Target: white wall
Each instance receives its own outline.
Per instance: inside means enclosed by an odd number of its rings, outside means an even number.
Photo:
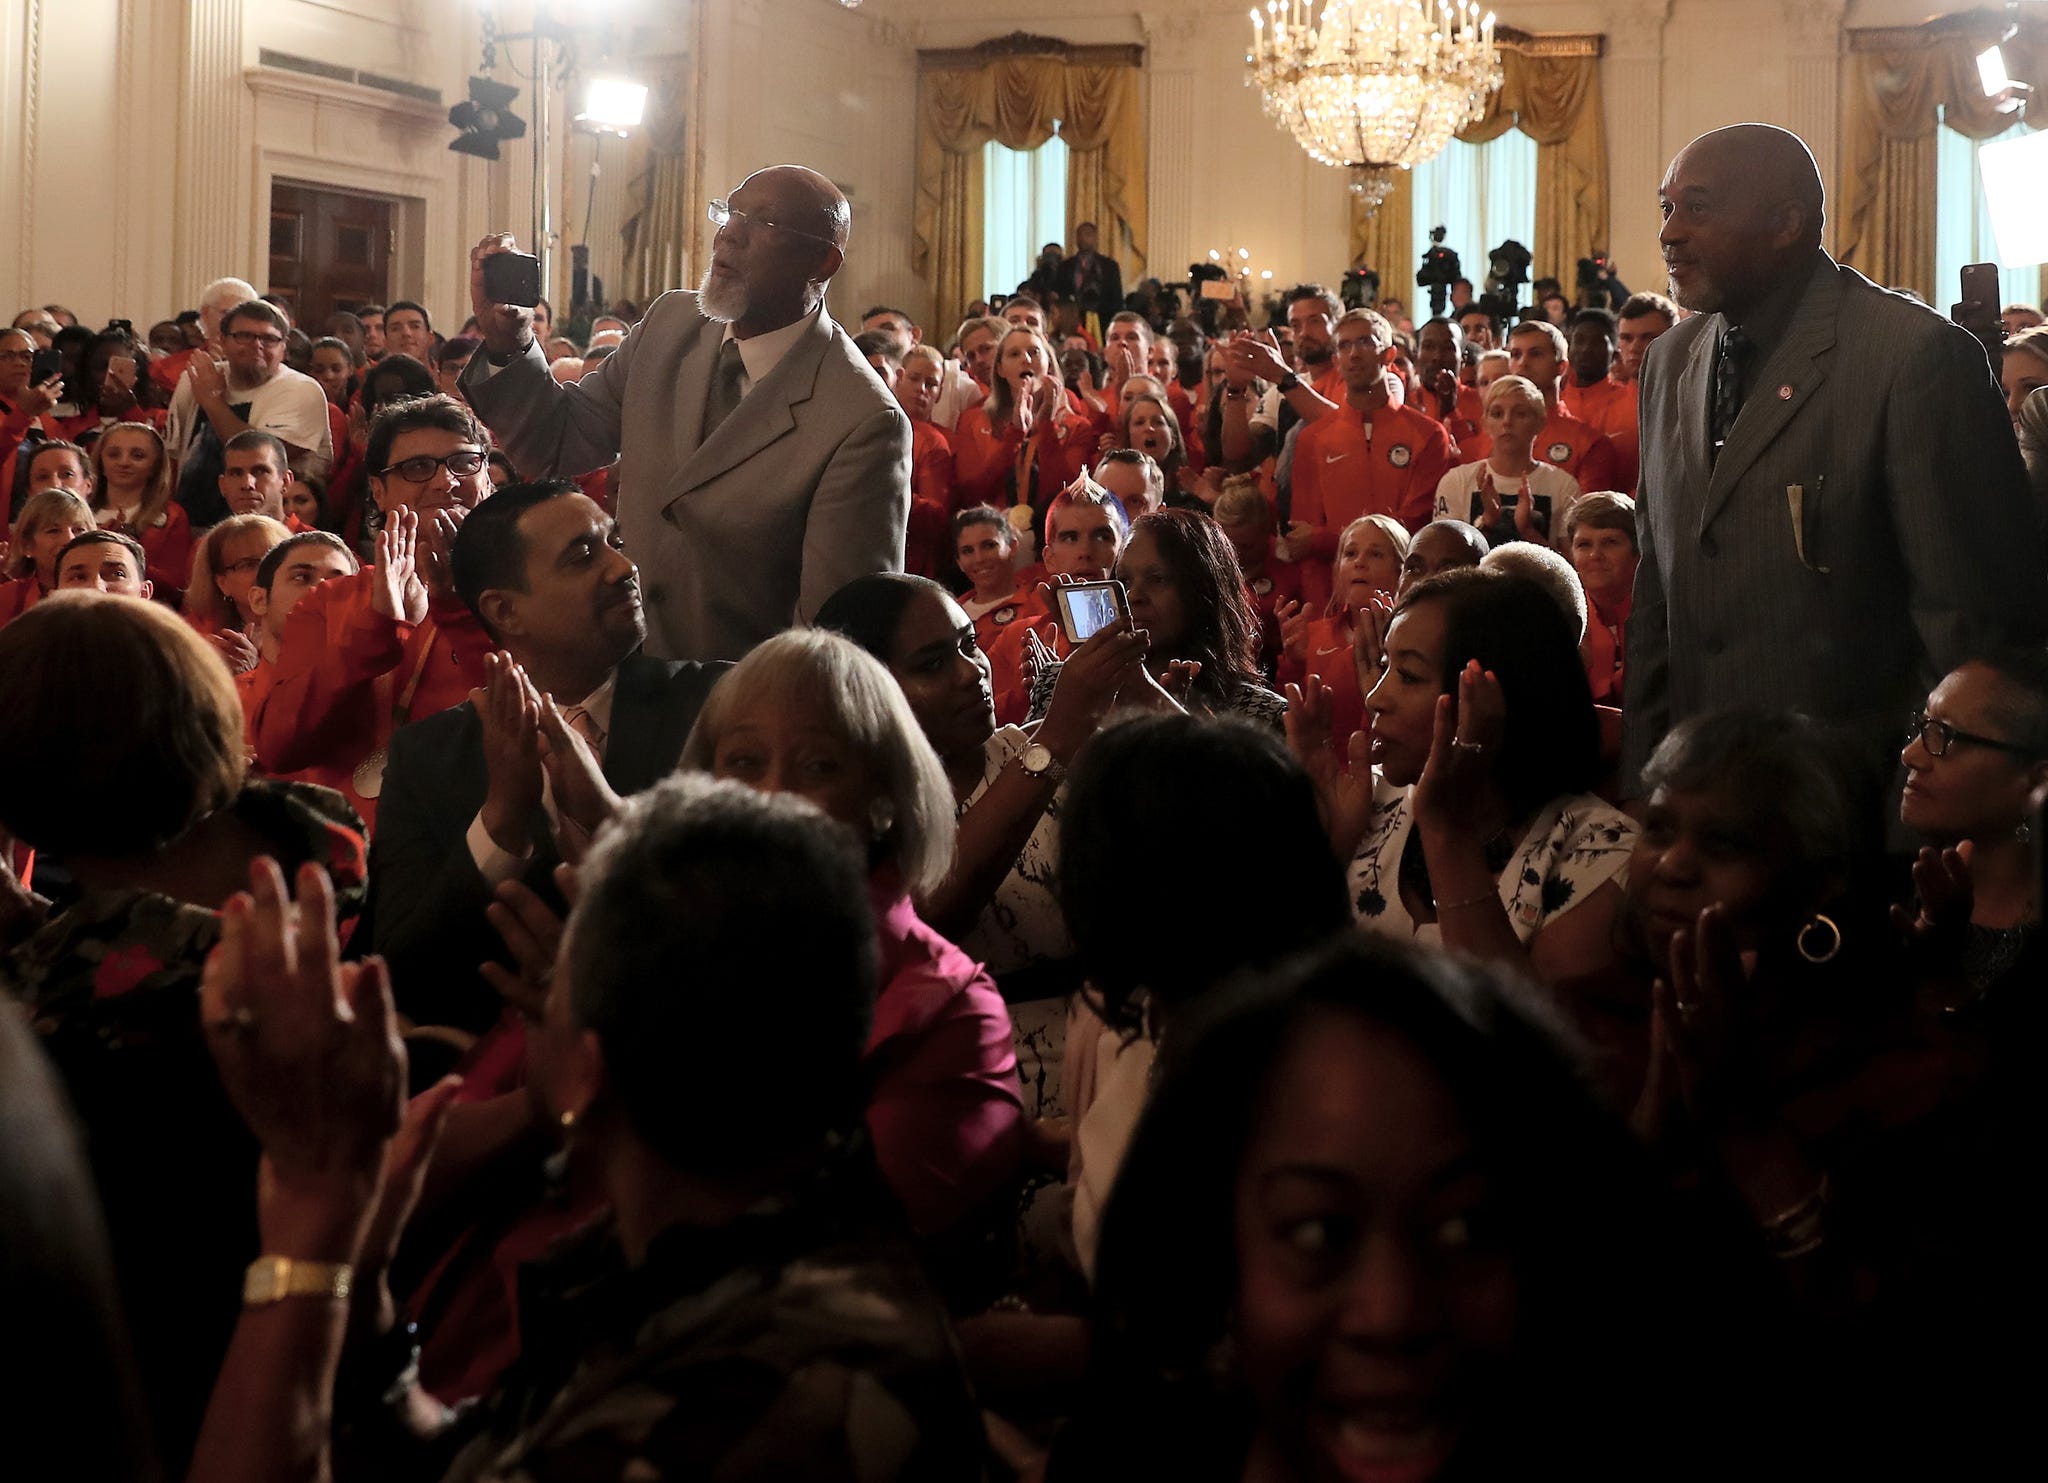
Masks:
[[[205,281],[226,271],[262,279],[270,181],[279,176],[387,193],[404,201],[398,292],[419,295],[439,317],[464,315],[467,245],[496,226],[530,235],[530,162],[518,147],[496,166],[448,153],[445,112],[479,62],[476,0],[0,0],[0,158],[0,185],[15,209],[0,231],[0,289],[18,304],[64,301],[95,323],[119,311],[145,323],[190,304]],[[1334,276],[1346,266],[1348,202],[1340,173],[1315,165],[1263,115],[1244,79],[1248,0],[1155,0],[1131,10],[1105,10],[1099,0],[1037,0],[1028,11],[982,0],[868,0],[855,12],[831,0],[710,0],[704,27],[703,195],[718,194],[758,166],[788,160],[811,164],[839,182],[853,204],[855,240],[831,301],[844,318],[879,299],[928,315],[930,297],[909,270],[917,49],[966,45],[1021,29],[1078,42],[1142,42],[1147,48],[1152,267],[1170,275],[1212,247],[1245,246],[1281,280]],[[1747,118],[1783,123],[1808,137],[1835,187],[1842,27],[1914,23],[1916,1],[1770,0],[1503,0],[1500,19],[1531,31],[1603,31],[1614,251],[1624,279],[1655,284],[1656,184],[1672,153],[1700,130]],[[611,15],[626,48],[683,47],[696,33],[675,0],[562,0],[574,13]],[[438,106],[257,66],[265,47],[440,89]],[[563,243],[582,226],[587,156],[563,143],[551,170]],[[611,181],[599,211],[612,222],[624,208]],[[556,298],[567,288],[568,254],[559,253]],[[508,31],[525,24],[517,3],[503,7]],[[526,88],[516,109],[532,119],[532,87]]]

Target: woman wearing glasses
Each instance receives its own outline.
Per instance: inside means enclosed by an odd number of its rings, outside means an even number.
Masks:
[[[1901,758],[1908,774],[1900,806],[1901,822],[1929,842],[1915,862],[1915,905],[1899,912],[1899,924],[1928,960],[1923,966],[1939,1008],[1957,1012],[1986,1004],[2014,978],[2036,935],[2037,910],[2031,794],[2048,781],[2048,656],[2025,651],[1967,662],[1943,677],[1910,727]]]

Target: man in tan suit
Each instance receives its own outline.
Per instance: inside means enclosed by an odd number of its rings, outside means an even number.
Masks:
[[[757,172],[711,211],[720,228],[699,290],[665,292],[599,370],[571,386],[555,383],[533,334],[531,310],[491,302],[483,286],[483,261],[514,246],[509,236],[486,237],[471,253],[471,298],[486,344],[463,373],[461,389],[525,478],[575,476],[620,461],[616,515],[626,548],[643,571],[651,653],[664,659],[735,660],[759,641],[813,614],[826,598],[854,576],[901,568],[909,502],[911,430],[906,416],[824,307],[825,285],[842,264],[849,226],[847,202],[826,178],[802,167],[777,166]]]

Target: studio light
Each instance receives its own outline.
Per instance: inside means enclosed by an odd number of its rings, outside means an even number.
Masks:
[[[1986,144],[1978,149],[1978,161],[2000,263],[2008,269],[2048,263],[2048,197],[2044,197],[2039,183],[2048,176],[2048,130],[2017,139]]]
[[[642,123],[649,92],[646,86],[619,78],[593,78],[586,84],[583,107],[575,116],[575,122],[597,131],[613,133],[622,136]]]
[[[1983,90],[1987,97],[1998,97],[2012,89],[2012,80],[2008,74],[2001,46],[1994,45],[1977,55],[1975,60]]]
[[[450,108],[448,121],[462,132],[448,147],[452,151],[490,160],[500,159],[499,143],[524,138],[526,122],[507,111],[520,89],[479,76],[468,79],[469,99]]]

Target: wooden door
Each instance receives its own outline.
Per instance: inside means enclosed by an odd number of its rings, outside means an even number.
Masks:
[[[280,181],[272,189],[269,271],[269,291],[287,301],[298,325],[316,339],[320,327],[333,312],[389,302],[393,234],[393,202],[381,198]]]

